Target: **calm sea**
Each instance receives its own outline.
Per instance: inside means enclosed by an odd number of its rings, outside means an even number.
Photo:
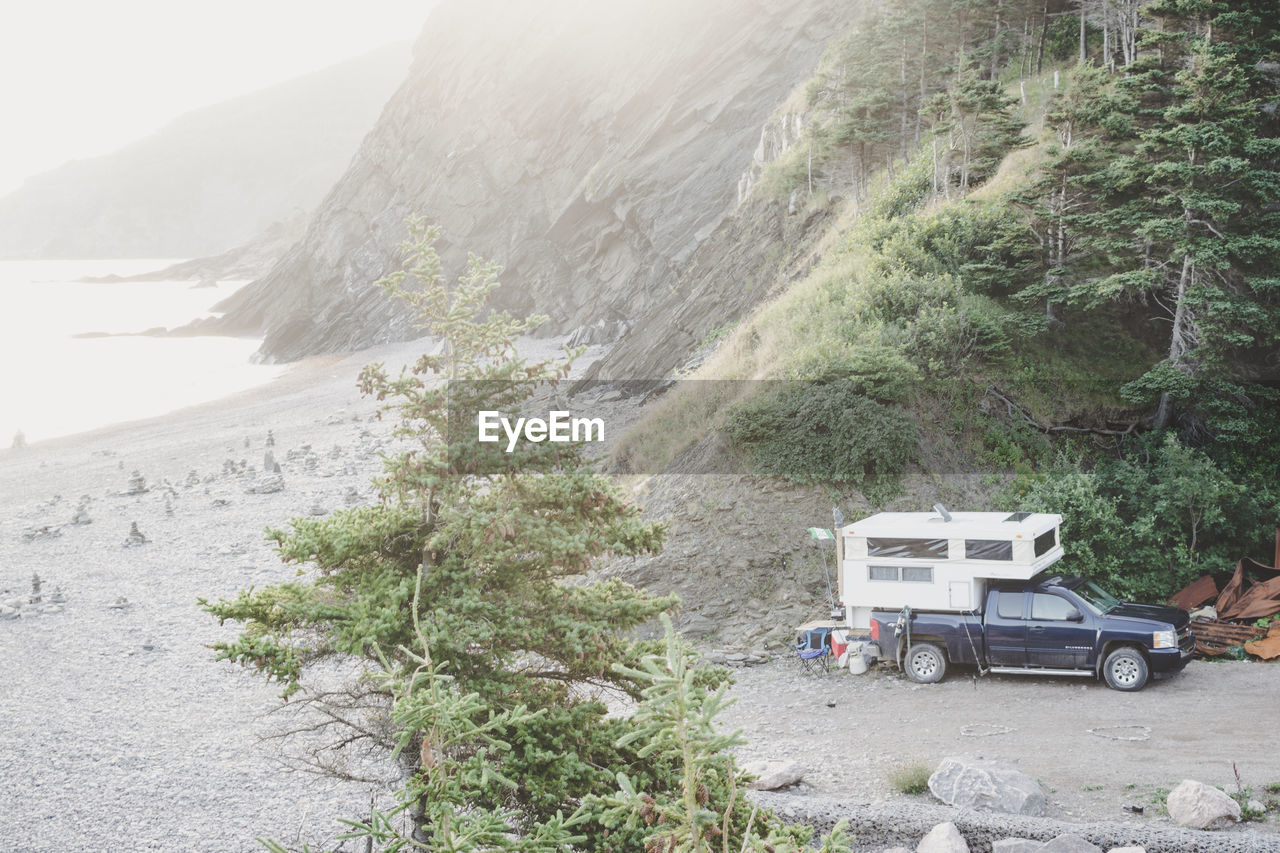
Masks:
[[[112,274],[129,275],[162,268],[171,262],[163,260],[0,261],[0,449],[9,447],[17,430],[30,442],[75,433],[104,425],[158,415],[267,382],[285,369],[248,363],[260,340],[221,337],[157,338],[130,334],[120,337],[76,337],[86,333],[134,333],[157,327],[173,327],[212,313],[210,308],[245,283],[224,282],[215,287],[195,288],[191,282],[84,283],[79,278]]]

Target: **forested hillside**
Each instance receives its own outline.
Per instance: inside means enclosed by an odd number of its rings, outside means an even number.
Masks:
[[[1164,596],[1201,572],[1226,569],[1244,553],[1268,559],[1272,528],[1280,518],[1280,443],[1275,426],[1280,373],[1277,255],[1280,236],[1280,8],[1273,2],[917,2],[882,6],[829,51],[804,92],[804,136],[766,170],[752,191],[796,208],[832,211],[821,263],[725,336],[694,378],[797,380],[797,388],[724,383],[718,396],[680,389],[642,424],[620,455],[624,465],[662,466],[705,435],[705,427],[672,431],[655,425],[695,422],[726,430],[760,473],[840,486],[879,506],[928,481],[944,492],[949,474],[979,475],[985,503],[1064,513],[1073,569],[1106,579],[1126,595]]]

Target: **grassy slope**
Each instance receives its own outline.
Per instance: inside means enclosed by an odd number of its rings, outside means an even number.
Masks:
[[[924,300],[921,310],[949,310],[1002,317],[1007,327],[1032,324],[1039,310],[1004,293],[982,294],[964,272],[949,274],[965,260],[983,261],[983,251],[948,233],[954,224],[984,217],[1015,216],[1002,196],[1026,180],[1043,158],[1047,141],[1040,120],[1052,93],[1053,74],[1027,84],[1027,101],[1022,107],[1032,145],[1008,154],[995,175],[963,200],[926,199],[905,205],[902,199],[919,193],[920,176],[909,169],[879,179],[877,191],[864,209],[846,201],[819,242],[827,251],[813,272],[758,308],[720,339],[713,355],[688,376],[693,379],[740,380],[827,378],[834,364],[838,376],[851,356],[897,368],[902,360],[915,370],[908,394],[898,404],[909,409],[920,428],[919,454],[904,489],[908,492],[947,491],[948,475],[976,475],[985,488],[965,489],[962,499],[985,502],[1014,466],[1043,462],[1051,450],[1045,435],[1025,421],[1104,428],[1131,415],[1116,392],[1160,357],[1155,330],[1138,307],[1061,313],[1065,325],[1028,334],[1008,334],[1005,346],[957,352],[970,344],[961,337],[952,352],[930,355],[921,350],[918,331],[922,314],[908,320],[905,335],[900,320],[884,321],[885,305],[907,297]],[[658,470],[723,426],[727,409],[755,390],[750,384],[724,384],[708,395],[706,386],[678,387],[646,414],[619,448],[634,469]],[[757,192],[787,193],[797,169],[786,155],[761,179]],[[815,194],[814,203],[831,204],[825,191]]]

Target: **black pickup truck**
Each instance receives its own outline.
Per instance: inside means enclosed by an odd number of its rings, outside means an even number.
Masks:
[[[1188,613],[1176,608],[1123,602],[1079,576],[1038,576],[1028,581],[989,581],[982,610],[971,613],[873,610],[870,637],[880,650],[880,657],[895,659],[913,681],[929,684],[943,679],[949,664],[972,665],[996,673],[1101,676],[1112,689],[1138,691],[1153,677],[1158,679],[1179,672],[1190,660],[1194,646]]]

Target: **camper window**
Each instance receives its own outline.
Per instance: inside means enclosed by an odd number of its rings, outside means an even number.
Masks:
[[[944,539],[873,538],[869,537],[867,541],[868,557],[888,557],[922,559],[948,559],[948,540]]]
[[[899,566],[871,565],[868,569],[868,578],[872,581],[885,581],[915,583],[933,583],[933,567],[909,566],[897,567]]]
[[[1034,553],[1037,558],[1051,550],[1057,544],[1056,539],[1057,528],[1054,528],[1036,537],[1034,541]]]
[[[902,580],[905,582],[912,582],[933,583],[933,567],[921,567],[911,566],[902,568]]]
[[[972,540],[966,539],[965,544],[965,559],[998,560],[1009,561],[1013,559],[1012,540]]]

